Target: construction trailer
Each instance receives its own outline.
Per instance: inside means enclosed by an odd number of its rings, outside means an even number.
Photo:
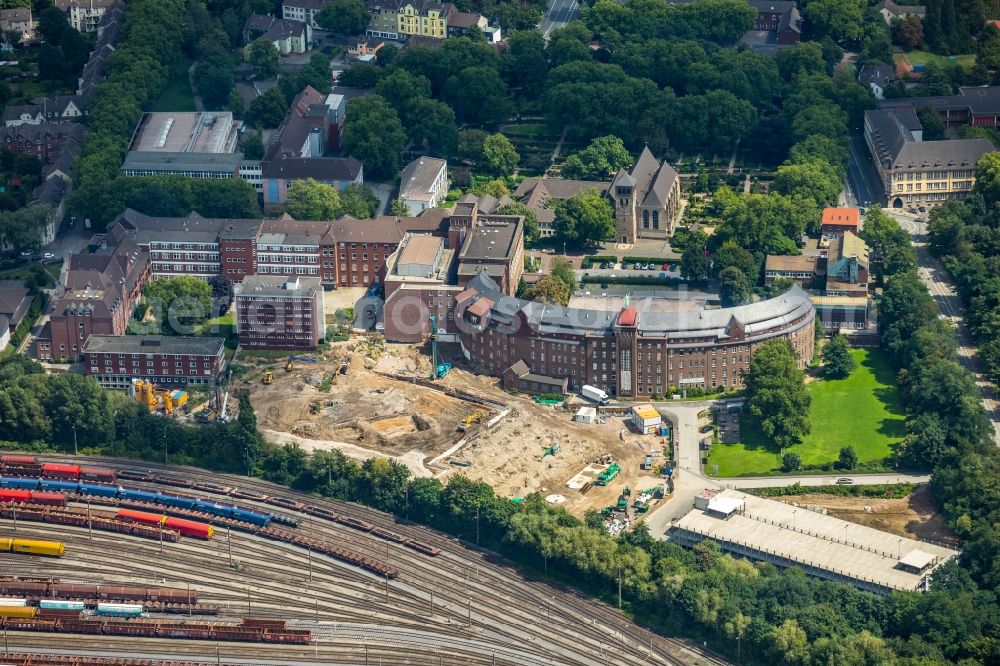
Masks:
[[[573,418],[573,420],[579,422],[587,424],[593,424],[597,417],[597,409],[594,407],[581,407],[576,413]]]
[[[642,434],[656,434],[663,421],[662,417],[658,411],[650,404],[632,406],[631,413],[631,422],[634,430]]]

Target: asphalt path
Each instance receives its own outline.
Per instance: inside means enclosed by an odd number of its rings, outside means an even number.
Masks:
[[[850,206],[860,207],[873,203],[880,205],[884,203],[884,190],[877,173],[871,161],[866,144],[861,137],[852,137],[848,145],[849,149],[849,157],[847,167],[847,177],[845,191],[846,203]]]
[[[544,37],[547,39],[552,30],[563,27],[568,23],[575,19],[580,7],[579,3],[575,0],[550,0],[548,8],[544,15],[539,27]]]

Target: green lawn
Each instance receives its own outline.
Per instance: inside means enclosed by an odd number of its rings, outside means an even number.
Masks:
[[[916,65],[931,63],[938,65],[948,65],[957,63],[966,68],[972,68],[975,64],[975,55],[971,54],[951,56],[943,56],[926,51],[916,50],[897,55],[905,55],[911,64]]]
[[[161,94],[151,106],[150,110],[162,112],[177,111],[195,111],[195,105],[188,78],[188,70],[193,61],[182,56],[174,66],[170,78]]]
[[[235,308],[230,308],[228,312],[218,317],[208,320],[197,327],[195,334],[216,337],[231,337],[235,332]]]
[[[860,464],[889,457],[904,434],[904,417],[895,383],[894,373],[880,350],[852,350],[858,365],[849,378],[842,380],[816,380],[808,386],[812,398],[810,410],[811,433],[801,443],[786,450],[800,454],[803,465],[820,465],[837,460],[841,446],[854,446]],[[756,429],[751,419],[744,417],[742,424],[742,441],[737,444],[713,444],[706,470],[711,473],[715,464],[719,466],[719,476],[742,476],[767,474],[780,470],[779,450]]]

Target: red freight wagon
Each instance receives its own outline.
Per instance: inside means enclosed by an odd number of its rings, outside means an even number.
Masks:
[[[116,481],[116,474],[114,470],[104,468],[81,466],[79,473],[79,478],[85,480],[93,481],[112,482]]]
[[[20,503],[27,502],[31,498],[32,492],[27,490],[13,489],[0,489],[0,502],[4,503],[15,502]]]
[[[37,463],[37,459],[36,456],[12,454],[4,454],[0,456],[0,463],[6,464],[23,465],[33,465]]]
[[[42,466],[43,476],[55,478],[75,479],[79,478],[80,472],[80,466],[55,463],[47,463]]]
[[[157,514],[127,509],[118,509],[117,514],[117,518],[145,524],[156,525],[160,525],[164,523],[164,516]]]
[[[31,502],[37,504],[55,506],[66,506],[66,499],[65,495],[61,493],[57,493],[37,491],[31,491]]]
[[[164,524],[168,528],[178,530],[182,535],[208,539],[214,535],[214,530],[213,526],[206,524],[174,517],[167,517]]]

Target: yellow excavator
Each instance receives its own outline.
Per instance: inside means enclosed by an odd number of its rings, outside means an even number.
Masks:
[[[290,373],[293,369],[293,363],[291,358],[289,358],[286,363],[285,366],[285,371]]]
[[[274,376],[273,371],[269,370],[264,372],[263,380],[263,384],[268,385],[272,384],[274,381]]]

